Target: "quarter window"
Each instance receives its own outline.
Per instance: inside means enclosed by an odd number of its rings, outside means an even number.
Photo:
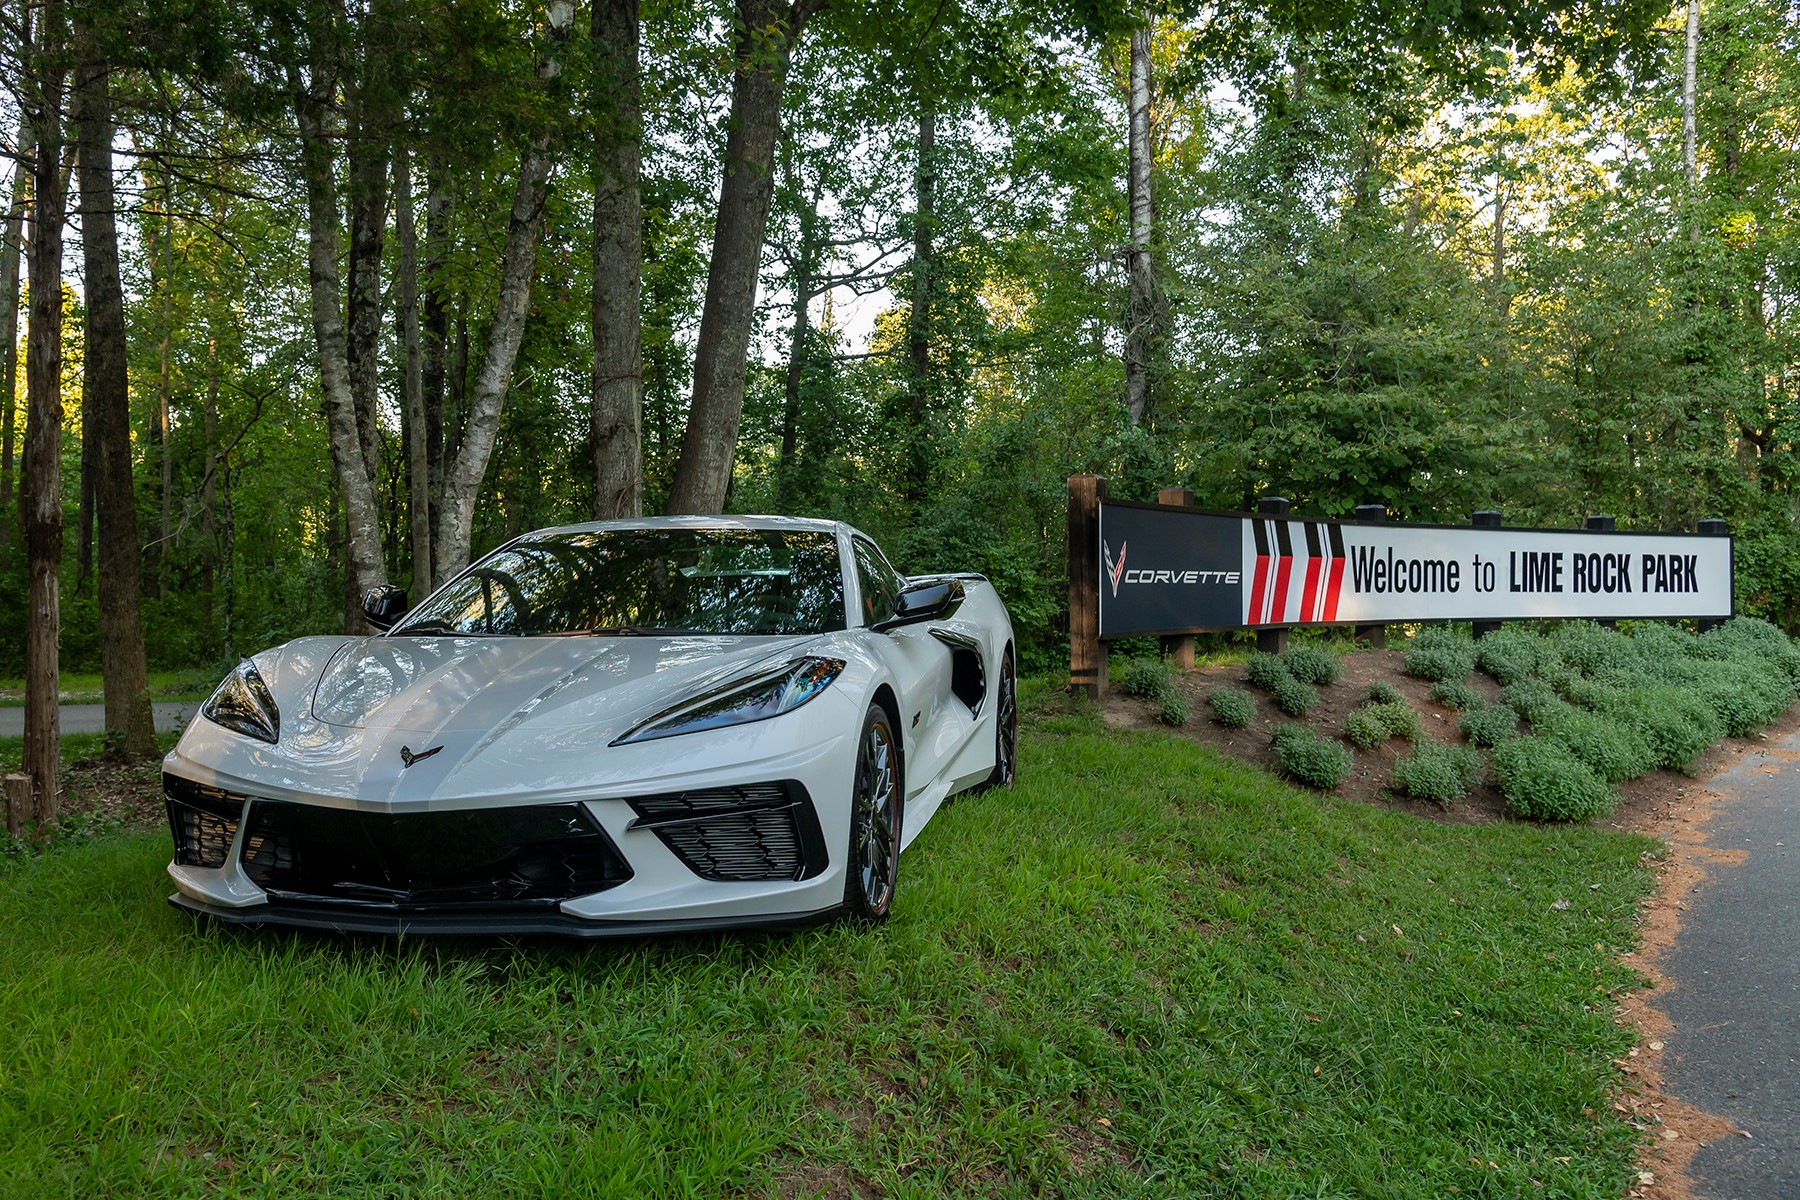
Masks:
[[[863,621],[865,625],[881,620],[892,614],[901,583],[897,574],[873,544],[862,538],[852,538],[853,556],[858,576]]]

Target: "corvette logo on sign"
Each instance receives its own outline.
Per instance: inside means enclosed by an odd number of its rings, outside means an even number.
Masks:
[[[1122,543],[1121,550],[1116,563],[1113,559],[1109,547],[1103,541],[1103,552],[1113,596],[1117,597],[1121,577],[1124,571],[1128,543]]]
[[[403,745],[400,752],[403,762],[403,769],[409,768],[416,763],[437,754],[444,748],[442,745],[430,748],[417,753],[412,752],[407,746]]]

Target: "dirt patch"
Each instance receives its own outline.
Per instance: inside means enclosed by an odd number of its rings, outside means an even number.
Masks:
[[[147,830],[166,827],[167,819],[160,784],[160,758],[154,758],[137,762],[123,762],[108,758],[81,759],[65,768],[60,779],[59,821],[68,826],[84,828],[116,827]]]
[[[1645,1132],[1638,1181],[1629,1194],[1641,1200],[1696,1200],[1686,1170],[1700,1147],[1719,1138],[1747,1135],[1724,1117],[1702,1111],[1664,1091],[1660,1067],[1664,1041],[1675,1025],[1654,1003],[1670,986],[1659,965],[1679,937],[1686,901],[1713,868],[1741,863],[1744,851],[1713,848],[1705,841],[1705,826],[1725,799],[1707,783],[1749,751],[1768,751],[1771,743],[1800,728],[1799,705],[1757,735],[1721,741],[1683,772],[1660,770],[1621,785],[1619,807],[1596,827],[1644,834],[1661,840],[1668,849],[1656,862],[1657,888],[1639,907],[1639,947],[1622,960],[1645,976],[1649,984],[1621,999],[1616,1020],[1636,1027],[1640,1044],[1615,1064],[1628,1081],[1614,1095],[1613,1109]],[[1394,685],[1419,715],[1422,735],[1441,741],[1460,742],[1456,711],[1433,702],[1428,683],[1405,675],[1400,651],[1382,650],[1343,656],[1343,677],[1319,691],[1319,702],[1304,718],[1324,732],[1341,735],[1347,714],[1363,703],[1365,688],[1379,679]],[[1289,720],[1266,694],[1253,689],[1258,715],[1246,728],[1230,730],[1213,721],[1205,696],[1220,686],[1248,687],[1243,666],[1203,666],[1182,674],[1178,681],[1193,703],[1193,715],[1178,732],[1219,751],[1279,775],[1269,738],[1274,725]],[[1372,752],[1356,750],[1353,771],[1336,792],[1345,798],[1402,810],[1439,823],[1486,823],[1511,819],[1493,779],[1487,778],[1466,798],[1446,807],[1394,794],[1388,787],[1394,762],[1407,744],[1396,739]],[[1103,701],[1103,718],[1114,727],[1159,728],[1146,701],[1115,694]],[[1500,688],[1479,674],[1467,680],[1486,701],[1498,700]],[[1783,762],[1800,755],[1780,750]]]

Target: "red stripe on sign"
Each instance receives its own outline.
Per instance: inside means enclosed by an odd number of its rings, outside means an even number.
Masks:
[[[1324,621],[1329,622],[1335,621],[1337,617],[1341,587],[1344,569],[1344,559],[1338,556],[1331,564]]]
[[[1309,556],[1307,566],[1301,606],[1301,621],[1316,621],[1316,602],[1319,598],[1318,593],[1321,559],[1317,556]]]
[[[1249,594],[1250,602],[1247,623],[1253,625],[1262,623],[1262,615],[1265,596],[1265,587],[1268,577],[1269,555],[1257,555],[1252,586]]]
[[[1293,559],[1291,555],[1281,555],[1277,569],[1274,593],[1274,599],[1269,618],[1270,622],[1281,622],[1286,620],[1286,612],[1287,596]]]

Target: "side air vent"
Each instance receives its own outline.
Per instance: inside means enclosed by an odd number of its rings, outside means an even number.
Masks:
[[[979,715],[986,697],[985,671],[979,643],[971,637],[945,629],[933,629],[932,634],[950,650],[952,665],[951,691],[969,709],[972,715]]]
[[[177,776],[165,773],[163,779],[165,802],[175,848],[175,862],[180,865],[213,868],[225,866],[236,833],[246,797]]]
[[[827,856],[817,815],[802,783],[791,780],[730,788],[693,791],[630,799],[629,803],[637,816],[628,828],[652,831],[688,868],[703,879],[726,882],[800,880],[815,877],[825,869]]]

